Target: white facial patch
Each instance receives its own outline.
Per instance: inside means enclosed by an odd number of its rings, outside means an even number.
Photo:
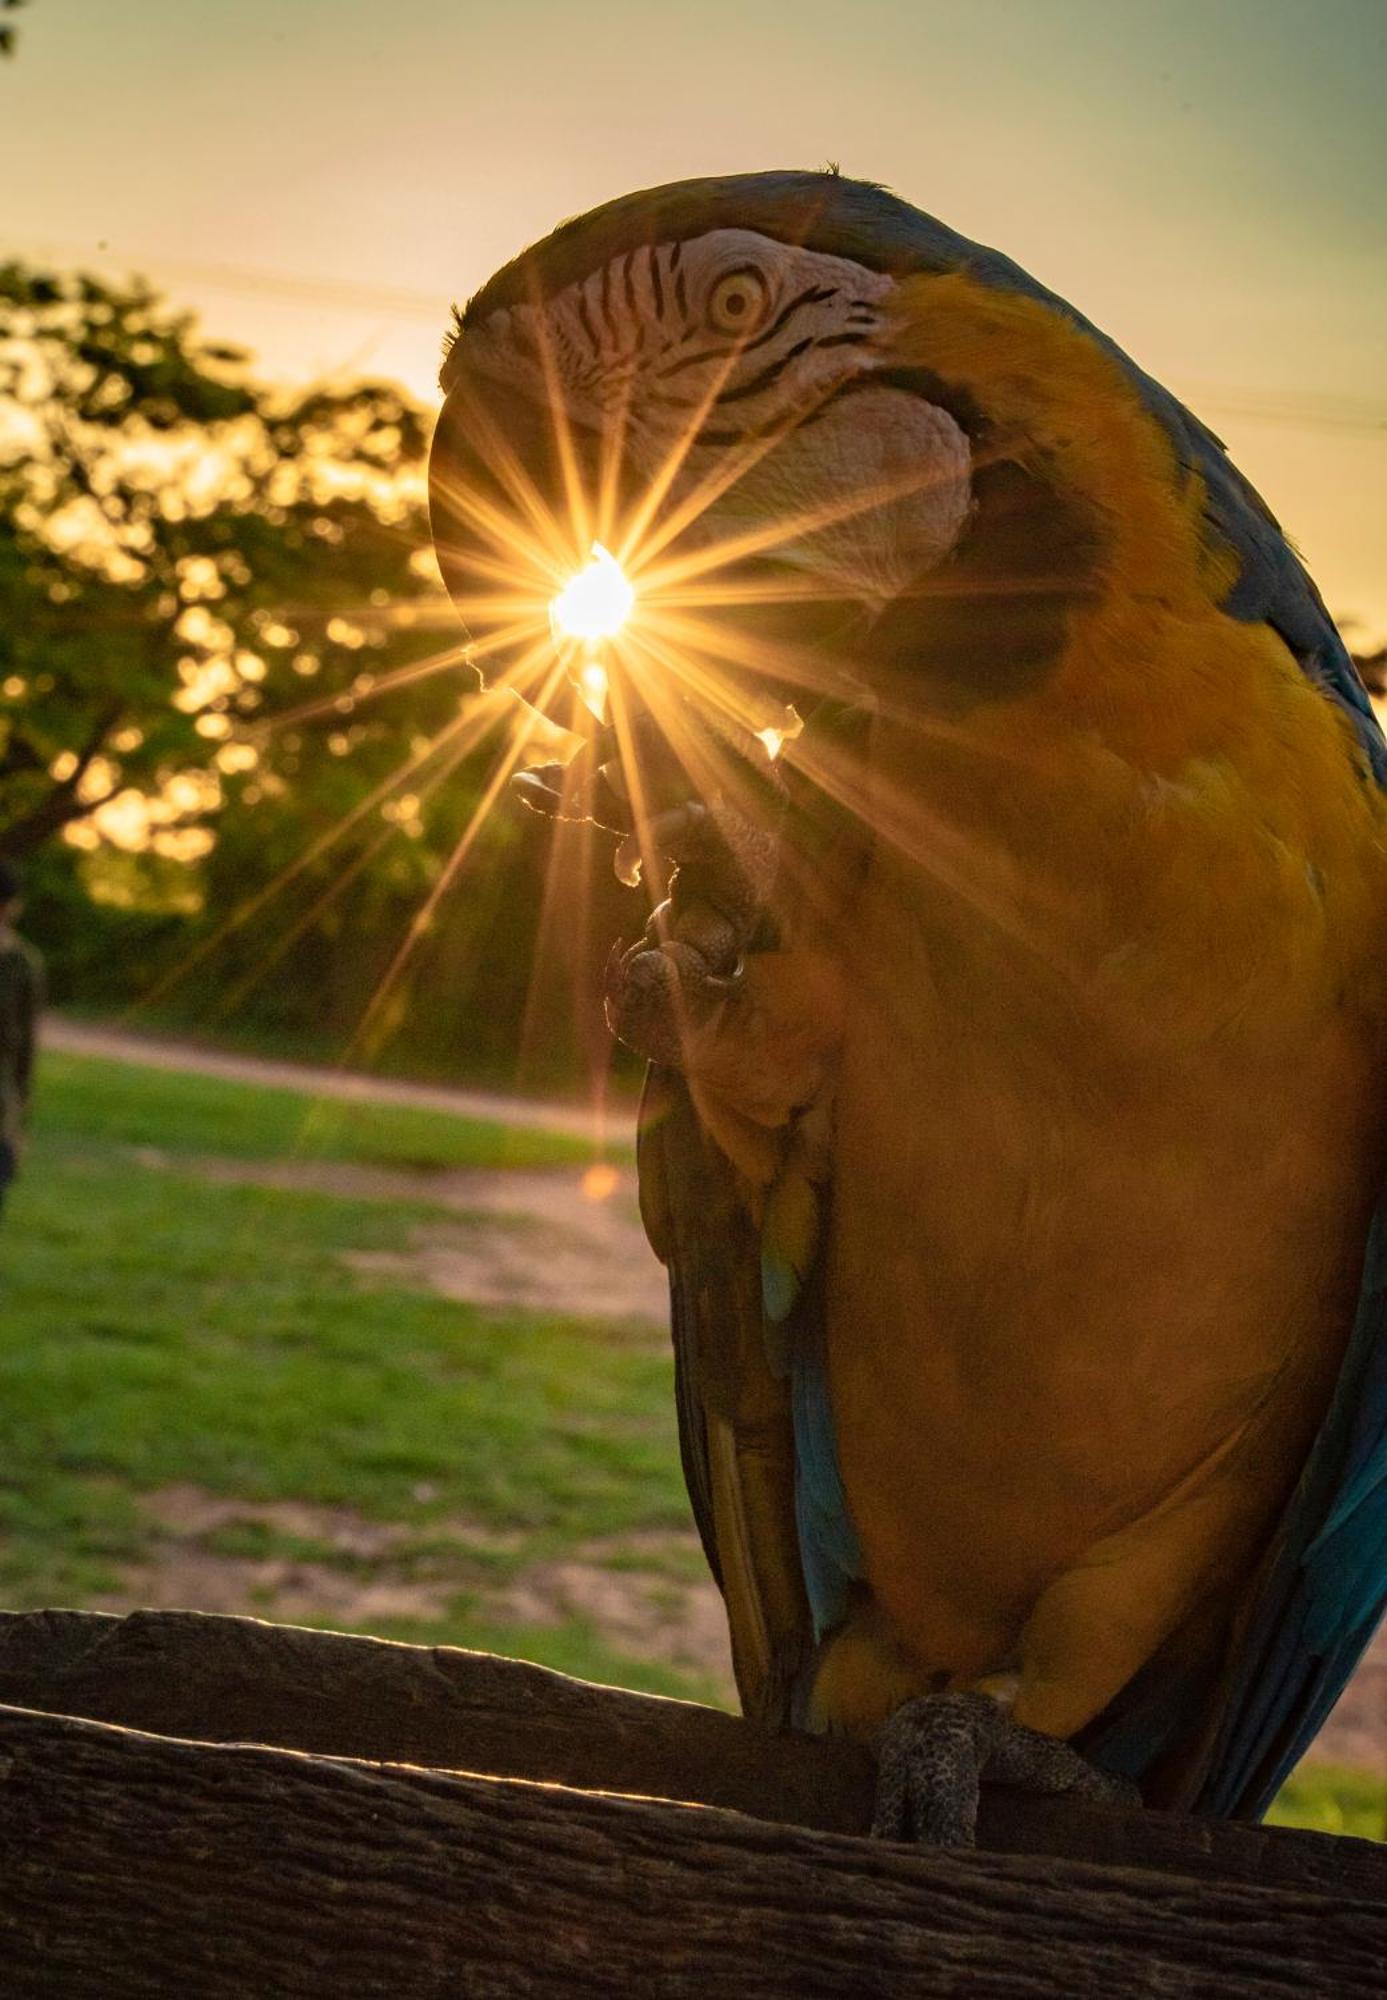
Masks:
[[[867,385],[833,401],[812,425],[792,433],[745,474],[706,516],[705,541],[752,530],[768,518],[781,521],[787,532],[768,554],[877,609],[945,559],[959,539],[971,511],[971,457],[967,436],[948,412],[896,387]]]
[[[544,302],[503,308],[461,335],[457,352],[471,377],[501,381],[547,408],[558,398],[574,433],[597,434],[644,478],[667,484],[670,506],[706,494],[688,533],[702,544],[782,524],[785,534],[764,551],[869,602],[884,601],[953,548],[971,507],[967,437],[949,414],[900,386],[870,384],[871,374],[893,360],[890,304],[894,280],[847,259],[782,243],[747,229],[720,229],[690,240],[635,247]]]

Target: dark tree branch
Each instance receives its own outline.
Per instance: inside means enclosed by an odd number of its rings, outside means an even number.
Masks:
[[[122,716],[125,704],[117,698],[102,708],[77,755],[77,764],[64,779],[56,781],[47,795],[36,806],[0,830],[0,852],[20,857],[33,851],[65,825],[90,814],[115,796],[120,787],[116,785],[94,799],[78,800],[77,793],[83,779]]]
[[[0,779],[44,769],[44,760],[27,737],[15,729],[9,737],[4,755],[0,760]]]

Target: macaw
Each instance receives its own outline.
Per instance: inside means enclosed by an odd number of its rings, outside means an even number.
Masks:
[[[834,173],[766,172],[636,192],[564,225],[493,277],[457,317],[430,475],[440,567],[479,646],[503,660],[523,570],[552,594],[556,522],[576,558],[599,527],[636,585],[630,641],[611,642],[611,716],[565,773],[524,773],[533,802],[616,829],[626,872],[673,861],[671,894],[613,966],[608,1005],[616,1032],[651,1059],[639,1152],[642,1212],[669,1271],[682,1463],[706,1551],[724,1594],[743,1708],[767,1724],[854,1733],[880,1751],[879,1832],[968,1841],[980,1773],[1220,1815],[1259,1816],[1326,1716],[1387,1604],[1387,744],[1323,602],[1276,522],[1209,430],[1080,314],[1017,267],[879,188]]]

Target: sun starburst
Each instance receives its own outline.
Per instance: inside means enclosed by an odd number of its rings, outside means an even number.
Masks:
[[[593,542],[590,560],[569,580],[551,602],[551,618],[559,635],[592,642],[615,637],[627,623],[635,604],[636,591],[615,557],[601,542]]]
[[[631,410],[614,411],[595,467],[580,460],[554,355],[542,350],[549,436],[535,456],[559,475],[547,484],[503,428],[485,395],[464,388],[462,418],[479,472],[435,464],[435,543],[467,638],[379,677],[352,702],[378,702],[435,674],[465,677],[462,710],[227,919],[155,988],[154,999],[247,923],[261,923],[295,882],[312,882],[315,892],[225,999],[231,1008],[309,932],[396,835],[396,818],[362,841],[369,819],[406,788],[423,797],[448,782],[488,730],[511,725],[504,749],[462,833],[396,944],[347,1050],[363,1050],[395,1016],[388,1004],[422,939],[478,848],[480,833],[518,768],[541,759],[564,762],[595,740],[630,808],[634,831],[620,852],[639,856],[640,876],[653,903],[663,896],[666,868],[649,832],[659,807],[646,757],[653,734],[694,796],[746,797],[748,811],[759,809],[750,785],[757,761],[792,763],[848,805],[840,775],[816,745],[799,742],[803,715],[835,687],[823,656],[798,634],[795,607],[836,593],[803,565],[802,546],[817,533],[901,496],[901,482],[836,497],[830,505],[750,522],[734,491],[780,441],[766,432],[722,453],[715,468],[693,473],[690,456],[739,356],[734,348],[688,413],[680,433],[632,494],[627,457]],[[535,938],[523,1043],[537,1048],[543,1035],[538,1002],[555,963],[584,964],[601,836],[587,823],[552,842],[539,935]],[[260,725],[264,738],[333,717],[343,698],[335,694],[286,708]],[[593,1094],[601,1099],[603,1062],[593,1056]],[[339,865],[326,884],[317,879],[331,855]]]

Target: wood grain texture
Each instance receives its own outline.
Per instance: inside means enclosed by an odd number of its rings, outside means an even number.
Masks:
[[[862,1834],[871,1820],[872,1767],[860,1746],[797,1734],[773,1736],[721,1711],[584,1683],[525,1663],[449,1648],[426,1648],[199,1613],[142,1612],[123,1617],[51,1611],[0,1615],[0,1702],[211,1742],[253,1741],[295,1750],[482,1773],[732,1808],[774,1822],[826,1832]],[[985,1787],[978,1843],[987,1850],[1187,1873],[1359,1897],[1387,1905],[1387,1849],[1365,1841],[1093,1806]]]
[[[137,2000],[164,1994],[211,2000],[573,1995],[908,1995],[1210,2000],[1380,1996],[1387,1980],[1387,1907],[1355,1897],[1029,1857],[928,1853],[780,1826],[728,1812],[243,1746],[197,1744],[28,1710],[0,1709],[0,1957],[8,2000]]]

